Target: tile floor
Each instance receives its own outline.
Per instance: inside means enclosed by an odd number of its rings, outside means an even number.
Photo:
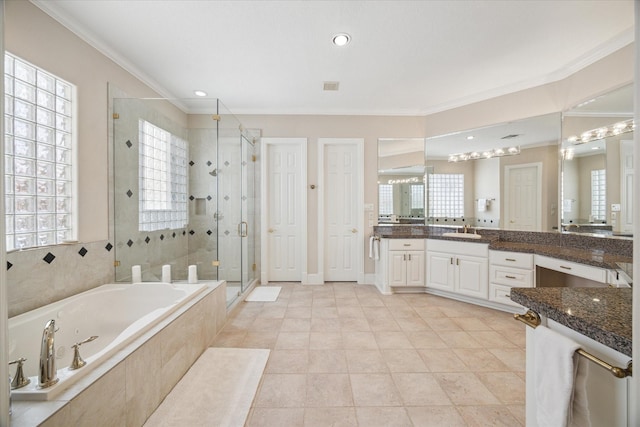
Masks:
[[[525,376],[525,324],[514,321],[511,314],[426,294],[382,295],[372,286],[338,283],[313,286],[290,283],[276,283],[283,288],[277,302],[241,302],[216,340],[214,347],[270,348],[271,354],[245,426],[386,426],[524,426]]]

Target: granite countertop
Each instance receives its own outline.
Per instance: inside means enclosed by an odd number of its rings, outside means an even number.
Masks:
[[[571,329],[630,357],[632,353],[632,289],[628,288],[511,288],[511,300],[528,308]]]
[[[633,258],[604,252],[605,251],[598,249],[583,249],[572,247],[540,244],[513,242],[496,240],[490,243],[489,249],[494,250],[531,253],[593,266],[609,269],[619,269],[617,263],[622,262],[631,263]]]

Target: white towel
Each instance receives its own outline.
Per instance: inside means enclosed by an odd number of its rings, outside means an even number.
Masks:
[[[369,258],[375,260],[379,260],[379,240],[377,239],[373,236],[370,237],[369,246]]]
[[[477,200],[477,210],[480,212],[485,212],[487,208],[487,199],[483,198],[481,198]]]
[[[565,427],[571,425],[575,403],[574,394],[579,363],[576,359],[580,357],[575,351],[580,348],[579,344],[568,338],[543,326],[538,326],[534,331],[535,343],[534,347],[535,371],[534,375],[538,425],[552,427]],[[579,405],[585,406],[580,412],[584,414],[586,408],[586,395],[584,389],[585,373],[580,379],[578,386],[582,388],[578,393]]]

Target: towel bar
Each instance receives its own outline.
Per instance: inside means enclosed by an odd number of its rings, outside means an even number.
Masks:
[[[378,240],[382,239],[378,236],[371,236],[373,239],[374,240],[380,241]]]
[[[607,370],[613,375],[618,378],[625,378],[632,375],[632,361],[629,361],[626,368],[617,367],[610,364],[593,355],[582,349],[579,349],[575,352]],[[541,322],[540,316],[535,311],[529,310],[524,314],[514,314],[514,319],[522,322],[535,329]]]

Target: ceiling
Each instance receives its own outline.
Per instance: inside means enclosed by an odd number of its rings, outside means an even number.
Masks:
[[[633,41],[634,0],[578,1],[503,0],[415,1],[329,1],[86,0],[32,0],[32,2],[166,97],[182,99],[179,103],[187,112],[197,112],[200,103],[192,101],[194,90],[199,89],[221,100],[234,114],[324,114],[425,115],[561,79]],[[331,45],[332,36],[339,32],[350,33],[352,42],[342,48]],[[339,81],[339,91],[322,91],[325,81]]]

